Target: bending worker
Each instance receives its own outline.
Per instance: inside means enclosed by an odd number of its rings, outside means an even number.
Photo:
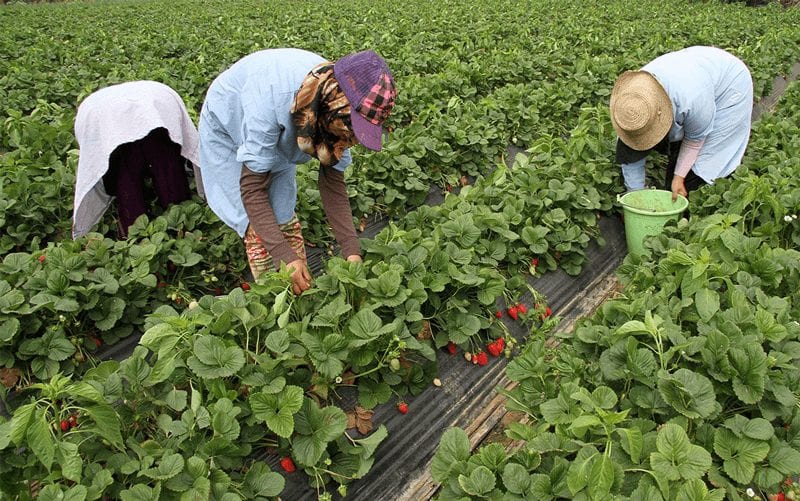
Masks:
[[[689,192],[705,183],[712,184],[717,179],[729,176],[740,164],[749,140],[753,99],[753,86],[750,72],[743,62],[724,50],[712,47],[696,46],[659,56],[638,71],[627,71],[618,78],[613,88],[610,103],[612,124],[618,135],[616,159],[621,165],[626,189],[635,190],[645,188],[645,164],[647,155],[654,150],[669,155],[664,189],[672,191],[673,200],[679,195],[687,196]]]
[[[207,201],[214,212],[243,238],[250,268],[255,279],[268,269],[279,269],[282,262],[292,269],[292,289],[297,295],[311,286],[300,223],[295,213],[297,196],[296,165],[316,158],[320,164],[319,189],[324,210],[345,258],[351,261],[361,261],[361,256],[343,173],[352,162],[349,147],[360,143],[371,150],[381,150],[382,125],[394,106],[396,92],[393,78],[384,60],[373,51],[354,53],[332,62],[306,50],[288,49],[263,50],[244,57],[218,76],[209,88],[200,117],[200,156]]]

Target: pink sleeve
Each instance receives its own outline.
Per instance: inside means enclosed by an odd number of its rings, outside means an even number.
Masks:
[[[698,157],[705,139],[697,140],[685,140],[682,143],[677,160],[674,175],[685,178],[691,169]]]

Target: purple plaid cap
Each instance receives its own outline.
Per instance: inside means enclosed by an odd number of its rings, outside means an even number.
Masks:
[[[395,103],[396,91],[393,78],[390,71],[383,58],[370,50],[347,55],[334,63],[334,75],[351,105],[351,121],[354,134],[361,144],[372,150],[381,151],[382,125],[390,113]]]

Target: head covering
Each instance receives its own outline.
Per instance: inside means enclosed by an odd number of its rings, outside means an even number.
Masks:
[[[621,140],[628,146],[635,150],[647,150],[653,147],[663,139],[672,127],[673,119],[672,104],[667,92],[653,75],[644,71],[627,71],[618,78],[612,91],[610,102],[610,113],[613,126]]]
[[[357,142],[350,123],[351,111],[350,103],[334,77],[333,63],[326,61],[315,66],[305,78],[296,95],[290,110],[293,122],[296,127],[297,142],[300,150],[318,159],[323,166],[330,167],[338,163],[346,149]]]
[[[367,50],[345,56],[334,63],[334,74],[351,105],[351,118],[352,128],[359,142],[367,148],[378,152],[381,148],[382,124],[389,115],[395,103],[396,93],[394,81],[390,71],[383,58],[371,50]]]

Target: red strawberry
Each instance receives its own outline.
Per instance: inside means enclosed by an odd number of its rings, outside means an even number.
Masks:
[[[158,288],[163,288],[167,287],[168,284],[167,283],[162,281],[163,282],[159,282],[157,285]]]
[[[99,338],[91,338],[96,346],[96,348],[100,348],[102,345],[103,344],[101,339]]]
[[[533,268],[534,266],[534,268],[538,266],[539,260],[538,258],[532,258],[530,263]]]
[[[521,303],[517,305],[517,309],[520,314],[526,314],[528,310],[525,304]]]
[[[502,318],[503,314],[502,310],[499,310],[495,312],[495,317],[499,319],[500,318]]]
[[[779,492],[775,497],[775,501],[785,501],[785,495],[783,492]]]
[[[66,420],[62,420],[60,423],[60,427],[62,432],[66,432],[69,428],[70,426],[68,421]]]
[[[244,282],[241,284],[241,288],[245,291],[249,291],[250,289],[250,285],[248,282]]]
[[[78,424],[78,419],[77,415],[74,414],[69,416],[67,420],[70,428],[75,428]]]
[[[483,366],[487,365],[489,360],[488,355],[484,352],[482,351],[477,354],[477,364],[481,366]]]
[[[215,295],[218,296],[222,295],[222,289],[220,287],[216,287],[214,290]]]
[[[489,343],[487,346],[487,350],[493,357],[497,357],[498,356],[503,352],[503,348],[495,341],[496,342]]]
[[[547,318],[551,316],[552,315],[552,311],[550,307],[548,305],[545,310],[544,317],[545,318]]]
[[[507,309],[509,315],[512,319],[517,320],[518,318],[518,307],[516,306],[512,306]]]
[[[452,355],[454,355],[456,353],[457,347],[454,342],[453,343],[452,341],[448,343],[447,348],[448,352]]]
[[[495,339],[495,342],[501,349],[505,347],[505,340],[503,337]]]
[[[182,300],[182,298],[180,297],[176,297],[175,300],[174,300],[176,304],[181,304]]]
[[[280,465],[283,470],[288,473],[292,473],[296,471],[296,467],[291,457],[283,457],[280,461]]]
[[[404,415],[407,414],[408,410],[408,404],[402,401],[397,404],[397,411]]]
[[[477,353],[472,355],[471,360],[473,364],[477,364],[478,362],[478,355]]]
[[[41,263],[43,263],[45,261],[46,257],[45,255],[42,255],[38,257],[38,261]]]

